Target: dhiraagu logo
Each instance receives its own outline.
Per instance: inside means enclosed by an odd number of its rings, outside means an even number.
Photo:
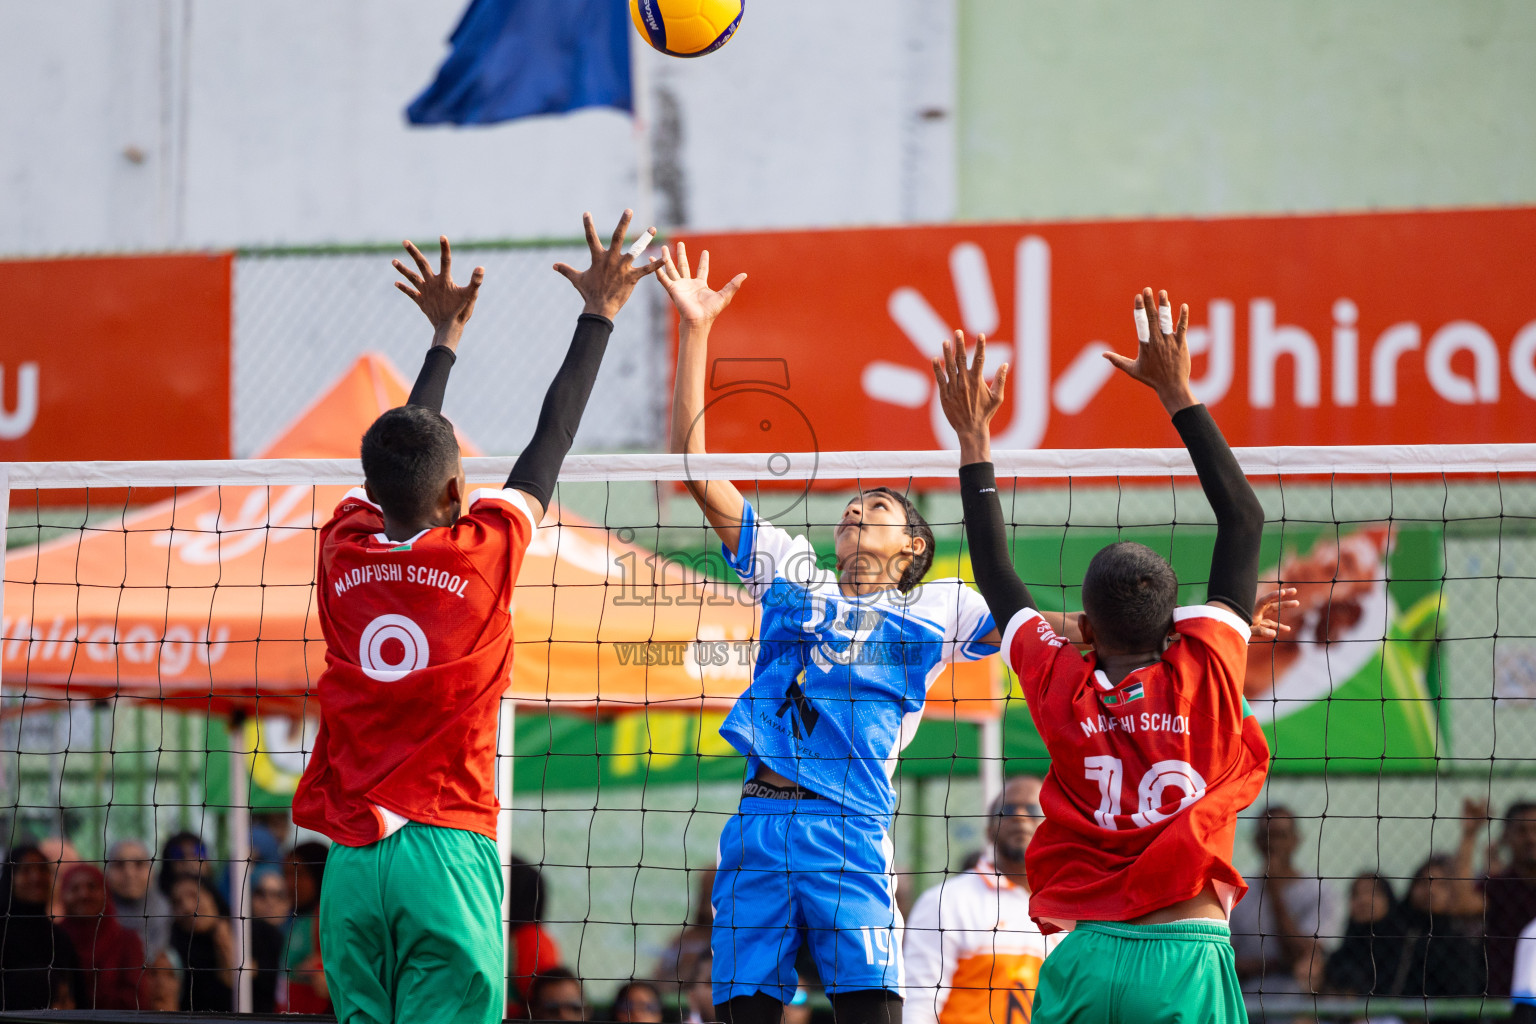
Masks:
[[[1055,382],[1051,383],[1050,294],[1050,248],[1042,238],[1028,234],[1016,246],[1013,273],[1015,296],[1012,341],[1005,341],[991,268],[981,247],[973,242],[955,244],[949,255],[951,279],[967,336],[987,335],[989,367],[1010,362],[1014,410],[1011,420],[992,440],[999,449],[1036,449],[1044,436],[1052,407],[1069,416],[1082,411],[1116,372],[1102,354],[1112,349],[1102,341],[1089,341]],[[913,410],[928,404],[933,434],[939,447],[955,448],[957,438],[945,419],[930,373],[902,364],[877,359],[866,366],[861,375],[862,390],[871,398]],[[913,287],[900,287],[891,293],[886,307],[890,316],[925,360],[941,355],[943,342],[953,337],[954,326],[947,324],[924,295]]]

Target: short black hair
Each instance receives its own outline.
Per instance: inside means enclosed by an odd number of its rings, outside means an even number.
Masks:
[[[905,514],[907,535],[924,541],[923,550],[915,555],[905,566],[897,582],[897,590],[905,595],[918,585],[934,562],[934,535],[930,526],[912,501],[905,495],[885,486],[877,486],[861,491],[861,495],[879,493],[890,497],[901,506]]]
[[[1172,627],[1173,613],[1177,605],[1178,581],[1172,566],[1152,549],[1136,542],[1122,541],[1106,546],[1094,556],[1085,574],[1082,589],[1083,608],[1092,626],[1096,642],[1114,651],[1127,653],[1161,650]]]
[[[423,406],[409,405],[388,410],[377,418],[364,434],[361,445],[361,460],[365,476],[375,498],[390,517],[408,522],[419,521],[430,515],[444,481],[456,474],[460,450],[451,423],[439,413]]]
[[[1536,803],[1528,800],[1523,800],[1510,804],[1503,819],[1507,822],[1536,813]]]

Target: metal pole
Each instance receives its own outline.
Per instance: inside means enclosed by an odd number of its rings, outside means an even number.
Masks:
[[[236,971],[236,1012],[252,1013],[254,968],[246,969],[251,943],[251,931],[249,890],[250,860],[250,814],[247,778],[247,755],[243,714],[238,712],[231,717],[229,727],[229,774],[230,806],[228,810],[231,855],[230,876],[231,914],[233,918]]]
[[[979,739],[981,756],[980,779],[982,789],[983,807],[988,807],[995,798],[1001,794],[1003,788],[1004,772],[1002,723],[1000,717],[981,722]]]

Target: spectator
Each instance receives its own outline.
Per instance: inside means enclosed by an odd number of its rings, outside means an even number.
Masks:
[[[173,914],[170,948],[178,955],[184,967],[181,1010],[200,1012],[232,1012],[235,975],[234,936],[227,908],[207,878],[182,876],[173,883],[170,898]]]
[[[1389,994],[1416,997],[1483,995],[1487,980],[1482,939],[1476,935],[1476,920],[1456,913],[1458,902],[1457,885],[1458,875],[1454,858],[1433,855],[1416,871],[1405,903],[1400,909],[1398,934],[1402,936],[1396,972]]]
[[[142,943],[137,933],[118,923],[113,905],[108,899],[105,877],[101,870],[91,864],[78,864],[63,870],[61,887],[66,915],[60,924],[74,946],[82,976],[81,982],[74,986],[78,994],[77,1009],[131,1010],[138,1008],[137,994],[145,958]]]
[[[258,866],[281,869],[284,861],[282,850],[292,829],[290,811],[286,808],[270,808],[251,811],[249,842],[251,862]]]
[[[704,1024],[715,1020],[712,980],[712,955],[705,955],[694,960],[692,966],[692,974],[684,978],[683,992],[686,1000],[686,1010],[683,1020],[685,1024]]]
[[[789,1002],[785,1004],[781,1020],[783,1024],[810,1024],[812,1017],[812,1009],[809,1002],[809,990],[806,977],[799,976],[796,990]]]
[[[1536,918],[1536,803],[1518,802],[1508,808],[1503,822],[1502,843],[1508,853],[1508,864],[1503,870],[1491,873],[1482,886],[1483,900],[1465,909],[1482,913],[1485,930],[1489,996],[1506,996],[1510,994],[1517,941],[1526,924]],[[1470,802],[1464,810],[1464,847],[1468,831],[1474,840],[1486,814],[1486,805]],[[1479,808],[1484,814],[1473,817]]]
[[[694,899],[687,922],[682,930],[658,960],[655,973],[663,991],[672,994],[680,992],[695,975],[695,965],[700,958],[711,958],[711,939],[713,919],[712,898],[715,870],[711,868],[692,872],[697,880]]]
[[[58,883],[61,871],[81,862],[82,858],[73,844],[67,837],[53,836],[42,840],[36,845],[49,866],[49,913],[56,921],[66,915],[62,904],[62,891]]]
[[[256,965],[252,988],[252,1010],[257,1013],[276,1013],[281,979],[286,972],[285,956],[286,934],[291,906],[288,887],[283,872],[270,864],[256,868],[252,877],[250,934],[251,938],[250,960]]]
[[[1233,910],[1230,922],[1237,971],[1246,992],[1312,993],[1320,987],[1328,953],[1340,933],[1341,908],[1336,890],[1319,878],[1303,873],[1294,862],[1300,836],[1293,812],[1282,806],[1271,806],[1257,818],[1254,843],[1263,860],[1263,875],[1251,881],[1249,891]]]
[[[178,956],[171,949],[162,949],[150,957],[141,977],[139,1008],[144,1011],[163,1013],[175,1013],[181,1009],[184,971]]]
[[[173,887],[177,881],[183,878],[201,879],[207,875],[208,852],[200,838],[192,832],[182,832],[172,836],[162,848],[160,872],[157,881],[158,890],[170,901]]]
[[[48,912],[52,893],[52,865],[38,846],[27,844],[11,848],[0,887],[0,1011],[76,1008],[72,985],[77,979],[79,962],[69,936],[52,921]]]
[[[556,967],[533,978],[530,986],[528,995],[530,1019],[545,1021],[583,1021],[587,1019],[584,994],[581,982],[567,967]]]
[[[660,1024],[663,1019],[661,997],[655,986],[646,981],[632,980],[619,989],[614,998],[611,1017],[613,1021],[625,1024]]]
[[[306,842],[295,845],[286,858],[288,880],[294,908],[293,918],[288,930],[285,963],[288,973],[286,1011],[291,1013],[328,1014],[332,1012],[328,986],[324,974],[319,937],[319,907],[329,846],[318,842]]]
[[[1372,872],[1356,877],[1351,884],[1347,925],[1342,943],[1328,958],[1325,974],[1325,990],[1331,993],[1360,996],[1385,994],[1396,979],[1403,925],[1395,896],[1387,880]]]
[[[150,850],[140,841],[129,839],[117,842],[109,849],[106,870],[106,882],[118,922],[138,935],[145,951],[161,950],[169,940],[171,911],[167,897],[157,888],[151,887],[152,862]]]
[[[983,1024],[1029,1020],[1041,965],[1053,946],[1030,918],[1029,889],[1025,871],[1025,851],[1044,815],[1039,805],[1041,780],[1031,777],[1010,778],[989,809],[986,833],[989,848],[974,867],[925,892],[917,901],[905,930],[906,1001],[902,1017],[910,1024]]]
[[[526,1016],[532,980],[559,966],[563,960],[555,939],[542,927],[546,907],[547,893],[540,870],[534,865],[514,856],[511,863],[509,889],[509,942],[512,952],[512,971],[507,988],[507,1016],[513,1020]]]

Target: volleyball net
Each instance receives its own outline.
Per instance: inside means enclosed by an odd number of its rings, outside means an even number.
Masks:
[[[306,867],[286,810],[315,733],[324,644],[314,609],[318,531],[361,472],[356,460],[274,459],[215,463],[13,464],[5,468],[9,501],[0,676],[0,837],[11,852],[37,847],[48,868],[49,910],[60,922],[93,914],[87,867],[102,868],[117,922],[138,933],[145,961],[184,1002],[198,917],[229,923],[228,1008],[265,1011],[308,1008],[314,966],[305,959]],[[849,498],[877,484],[909,495],[935,531],[934,577],[970,575],[953,451],[757,455],[573,457],[525,561],[514,602],[515,658],[498,744],[501,857],[512,878],[503,912],[509,931],[540,948],[509,969],[522,999],[532,974],[567,967],[595,1010],[633,979],[650,982],[673,1013],[684,1012],[709,946],[709,890],[721,827],[740,799],[745,763],[717,729],[752,675],[758,616],[682,481],[734,479],[764,519],[807,538],[830,563],[832,530]],[[1252,644],[1245,691],[1274,753],[1267,791],[1244,817],[1283,807],[1294,816],[1297,871],[1320,882],[1310,930],[1328,955],[1345,948],[1356,879],[1377,874],[1410,909],[1434,897],[1421,883],[1430,857],[1475,846],[1474,875],[1503,873],[1516,857],[1500,817],[1536,795],[1536,445],[1243,449],[1237,453],[1267,512],[1259,593],[1286,585],[1299,591],[1280,640]],[[1077,612],[1087,560],[1109,541],[1135,539],[1168,556],[1179,576],[1181,604],[1202,601],[1215,523],[1183,450],[997,452],[996,465],[1015,566],[1046,611]],[[1045,774],[1050,762],[1015,683],[997,657],[946,668],[930,689],[923,722],[893,768],[899,804],[890,829],[901,906],[973,863],[988,841],[988,806],[1009,776]],[[1455,923],[1471,954],[1442,969],[1437,951],[1378,997],[1464,996],[1500,1013],[1509,980],[1491,976],[1489,917],[1464,914]],[[98,970],[75,963],[70,999],[101,1006],[106,988]],[[470,484],[500,484],[511,459],[467,458]],[[1236,858],[1246,876],[1264,874],[1251,826],[1240,829]],[[212,903],[178,901],[164,878],[206,880]],[[1312,986],[1334,1001],[1373,993],[1349,991],[1319,967]],[[1274,967],[1281,936],[1257,934],[1255,950]],[[149,891],[134,897],[127,869],[143,859]],[[1312,991],[1272,983],[1267,996],[1307,1000]],[[143,1006],[153,986],[141,976],[132,989]]]

